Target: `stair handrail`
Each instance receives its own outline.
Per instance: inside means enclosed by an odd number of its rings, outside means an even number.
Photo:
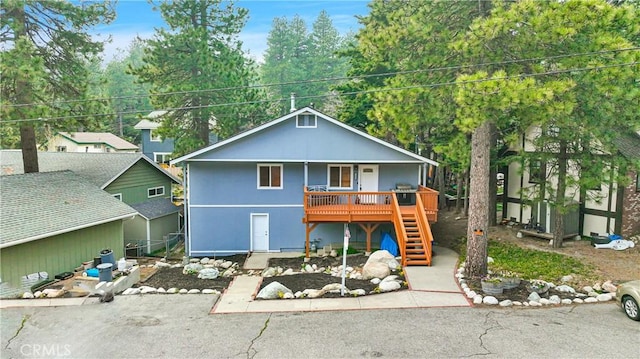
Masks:
[[[407,261],[406,256],[406,244],[407,242],[406,231],[402,217],[400,208],[399,203],[395,195],[391,196],[392,200],[392,216],[398,242],[398,246],[400,251],[401,257],[401,265],[405,266]]]
[[[416,220],[419,230],[420,234],[420,238],[425,249],[425,258],[427,262],[427,265],[431,266],[432,252],[432,243],[433,237],[429,223],[426,215],[424,206],[422,200],[420,196],[416,196]]]

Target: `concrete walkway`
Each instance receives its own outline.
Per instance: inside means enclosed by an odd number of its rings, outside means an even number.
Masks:
[[[360,297],[305,299],[277,300],[253,300],[263,278],[254,276],[237,276],[221,297],[212,310],[212,314],[269,312],[320,311],[404,308],[453,307],[471,306],[469,302],[456,283],[454,276],[458,257],[456,253],[446,248],[435,247],[431,267],[421,266],[405,267],[405,277],[409,283],[409,290],[406,290],[378,295],[368,295]],[[270,253],[258,254],[254,253],[249,258],[250,264],[245,263],[245,268],[262,269],[266,267],[267,259],[275,254],[293,257],[301,256],[301,254],[279,253]]]

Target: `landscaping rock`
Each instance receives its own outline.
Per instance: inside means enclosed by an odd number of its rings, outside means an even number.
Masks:
[[[198,289],[191,289],[187,291],[187,294],[199,294],[201,291]]]
[[[362,296],[366,295],[366,291],[363,289],[357,289],[347,292],[352,296]]]
[[[283,299],[291,299],[295,298],[293,293],[289,292],[286,292],[285,294],[284,292]]]
[[[283,272],[282,275],[290,275],[295,274],[295,273],[292,268],[289,268]]]
[[[230,277],[236,274],[236,270],[233,268],[229,268],[222,273],[222,277]]]
[[[478,295],[475,291],[471,290],[467,293],[467,298],[474,298]]]
[[[275,276],[277,272],[275,268],[271,267],[268,267],[263,270],[261,274],[262,277],[271,277]]]
[[[570,299],[562,299],[561,302],[561,304],[566,305],[572,304],[574,302]]]
[[[381,279],[379,278],[374,278],[370,280],[371,283],[375,285],[379,284],[381,281]]]
[[[566,285],[560,285],[555,288],[557,291],[569,293],[576,293],[575,289],[570,286]]]
[[[473,303],[476,304],[482,304],[483,302],[483,296],[481,295],[475,295],[473,298]]]
[[[396,275],[390,275],[383,278],[385,279],[382,279],[382,282],[389,281],[393,281],[397,280],[398,276]]]
[[[539,302],[541,298],[539,294],[535,292],[532,292],[528,297],[528,301],[530,302],[532,301]]]
[[[390,269],[386,263],[378,262],[371,262],[367,261],[367,263],[363,266],[362,275],[364,279],[379,278],[384,278],[390,274]]]
[[[174,287],[173,288],[169,288],[167,291],[168,294],[175,294],[179,292],[179,289]]]
[[[483,299],[482,303],[484,304],[491,305],[495,305],[499,304],[499,303],[498,299],[492,296],[485,296]]]
[[[189,263],[191,264],[187,264],[183,269],[183,274],[195,274],[201,271],[204,267],[202,264],[198,263]]]
[[[256,298],[263,299],[275,299],[280,298],[286,293],[292,293],[292,291],[280,283],[278,282],[272,282],[266,286],[257,294]]]
[[[177,292],[180,294],[187,294],[188,292],[188,290],[186,289],[181,289]]]
[[[233,262],[229,261],[225,261],[221,263],[220,266],[221,267],[225,269],[227,269],[231,267],[232,265],[233,267]]]
[[[379,283],[378,287],[380,290],[380,292],[388,292],[397,290],[401,288],[401,284],[396,281],[383,281]]]
[[[597,298],[593,297],[589,297],[584,300],[585,303],[594,303],[598,302]]]
[[[602,293],[604,294],[599,294],[596,298],[596,300],[600,302],[609,301],[613,299],[612,295],[608,293]]]
[[[508,300],[504,300],[499,302],[499,306],[504,307],[509,307],[513,305],[513,303],[512,301],[507,299]]]
[[[216,290],[212,289],[204,289],[200,292],[203,294],[216,294],[217,292]]]
[[[157,289],[153,287],[147,286],[143,286],[139,288],[141,294],[152,294],[157,292]]]
[[[341,292],[342,285],[339,283],[332,283],[325,285],[322,289],[322,291],[327,292]],[[345,292],[347,292],[350,290],[349,289],[345,287]]]
[[[165,268],[172,267],[172,265],[168,263],[160,261],[156,261],[155,263],[155,267],[160,268]]]
[[[561,303],[561,299],[560,297],[556,295],[553,295],[549,297],[549,302],[552,304],[556,305]]]
[[[158,289],[157,287],[157,293],[160,294],[166,294],[167,292],[163,287],[159,287]]]
[[[200,264],[205,265],[207,265],[210,261],[211,260],[207,257],[203,257],[205,258],[200,259]]]
[[[203,268],[203,269],[199,271],[197,277],[201,279],[216,279],[219,275],[219,270],[216,268]]]
[[[605,281],[607,282],[603,283],[602,288],[605,291],[611,293],[615,293],[617,289],[617,287],[610,281]]]
[[[572,302],[578,304],[584,303],[584,300],[580,298],[574,298]]]
[[[323,296],[326,292],[316,289],[305,289],[303,292],[304,295],[309,298],[317,298]]]

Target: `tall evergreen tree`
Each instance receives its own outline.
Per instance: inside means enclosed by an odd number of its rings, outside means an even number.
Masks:
[[[100,104],[81,101],[86,98],[89,62],[103,49],[103,43],[91,40],[88,29],[96,25],[113,21],[115,13],[111,2],[77,3],[62,1],[39,1],[7,0],[0,3],[0,42],[5,45],[0,53],[0,84],[3,94],[0,100],[2,104],[2,128],[19,127],[25,173],[38,172],[36,128],[42,128],[46,119],[52,117],[61,117],[69,120],[46,121],[53,128],[68,128],[81,125],[90,127],[92,118],[88,116],[99,108]],[[4,135],[12,131],[2,130]]]
[[[160,3],[159,10],[168,27],[157,29],[154,38],[147,41],[143,67],[131,66],[131,72],[139,77],[140,81],[151,85],[152,103],[157,109],[168,110],[167,115],[162,117],[162,126],[158,132],[163,136],[175,139],[175,154],[183,154],[208,145],[211,131],[224,138],[250,127],[263,120],[264,114],[257,102],[261,100],[260,94],[255,88],[255,69],[251,61],[244,56],[238,36],[246,22],[247,10],[236,7],[232,1],[212,0],[197,1],[164,1]]]

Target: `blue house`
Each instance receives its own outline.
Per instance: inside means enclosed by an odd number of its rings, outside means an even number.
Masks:
[[[141,131],[141,146],[143,154],[154,162],[168,164],[174,149],[174,140],[171,138],[161,138],[156,131],[160,126],[159,122],[153,122],[167,112],[165,111],[153,111],[146,117],[149,119],[144,119],[137,123],[134,128]]]
[[[305,107],[248,131],[171,161],[171,164],[183,163],[187,222],[187,249],[190,256],[211,256],[235,253],[305,250],[308,258],[312,240],[320,246],[343,242],[346,224],[350,230],[352,242],[360,239],[366,242],[366,251],[371,252],[372,238],[384,231],[395,235],[404,264],[429,265],[431,260],[431,233],[429,223],[437,220],[437,192],[424,186],[431,166],[437,166],[436,162],[400,148],[346,125],[311,108]]]

